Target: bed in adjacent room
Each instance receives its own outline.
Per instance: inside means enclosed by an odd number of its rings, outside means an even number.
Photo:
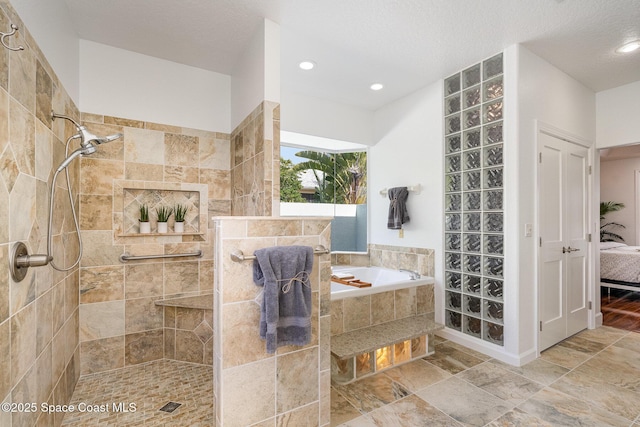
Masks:
[[[617,242],[600,242],[600,282],[602,287],[630,290],[640,292],[640,246],[629,246],[623,243]]]

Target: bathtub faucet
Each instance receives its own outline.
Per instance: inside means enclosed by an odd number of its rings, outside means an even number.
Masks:
[[[419,272],[411,270],[405,269],[399,269],[399,271],[406,272],[408,272],[410,275],[410,280],[416,280],[420,279],[421,276]]]

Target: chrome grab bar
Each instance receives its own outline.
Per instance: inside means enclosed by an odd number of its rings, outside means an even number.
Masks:
[[[257,258],[253,255],[246,255],[240,250],[236,250],[230,254],[231,259],[236,262],[241,262],[247,260],[252,260]],[[329,254],[330,250],[326,248],[322,245],[319,245],[314,248],[314,254]]]
[[[147,255],[133,256],[126,252],[120,255],[120,261],[125,262],[133,260],[143,260],[152,259],[167,258],[190,257],[202,257],[203,253],[201,249],[197,251],[192,253],[165,254],[157,255]]]

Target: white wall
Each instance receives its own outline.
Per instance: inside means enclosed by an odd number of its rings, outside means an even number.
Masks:
[[[76,105],[79,105],[80,94],[79,81],[79,38],[74,30],[66,3],[62,0],[10,0],[11,4],[27,27],[41,50],[63,85],[65,89]],[[10,31],[6,27],[3,31]],[[10,37],[10,44],[14,42]]]
[[[442,82],[439,81],[380,109],[375,114],[375,131],[377,144],[370,148],[368,182],[370,218],[370,242],[376,244],[429,248],[441,251],[443,230],[442,211],[443,188],[442,157]],[[401,186],[412,186],[419,183],[423,186],[420,194],[410,193],[407,204],[411,222],[404,224],[404,238],[400,238],[398,230],[387,230],[387,222],[389,202],[388,197],[379,194],[380,189]]]
[[[535,348],[537,332],[536,323],[537,316],[535,302],[537,298],[536,278],[537,230],[534,229],[533,237],[523,237],[524,225],[536,223],[536,176],[537,158],[536,121],[545,123],[595,145],[595,93],[522,46],[511,46],[506,51],[505,57],[508,63],[508,69],[505,78],[505,106],[508,116],[506,120],[507,132],[505,151],[507,182],[516,184],[507,187],[505,197],[507,204],[507,235],[505,267],[506,283],[517,288],[505,289],[505,324],[518,324],[518,329],[509,336],[505,336],[509,352],[520,357],[530,357]],[[595,212],[596,202],[591,206]]]
[[[283,91],[281,95],[281,129],[286,131],[338,140],[358,143],[371,146],[376,142],[373,136],[374,112],[353,106],[291,92]]]
[[[596,141],[597,148],[601,148],[640,143],[640,81],[639,81],[608,90],[596,93],[596,115],[597,119],[596,124],[597,128]]]
[[[80,40],[80,110],[86,112],[226,133],[230,133],[230,80],[229,76],[184,65],[85,40]]]
[[[640,169],[640,157],[607,161],[601,161],[600,166],[600,201],[610,201],[621,202],[625,204],[625,208],[619,211],[607,214],[606,218],[606,222],[616,222],[624,225],[625,229],[619,228],[610,229],[624,238],[626,244],[635,246],[639,243],[636,238],[637,229],[636,226],[636,210],[635,194],[636,190],[635,177],[635,171]]]
[[[263,100],[280,102],[280,27],[270,20],[265,19],[258,28],[234,67],[231,78],[231,129],[235,129]]]

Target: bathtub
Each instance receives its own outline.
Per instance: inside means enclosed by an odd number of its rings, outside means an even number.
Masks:
[[[362,281],[371,283],[372,287],[359,288],[331,281],[331,300],[339,300],[347,298],[369,295],[389,291],[410,288],[434,283],[433,277],[423,276],[415,280],[411,280],[411,274],[407,272],[379,267],[363,267],[341,266],[334,266],[331,273],[350,273],[357,279]]]

